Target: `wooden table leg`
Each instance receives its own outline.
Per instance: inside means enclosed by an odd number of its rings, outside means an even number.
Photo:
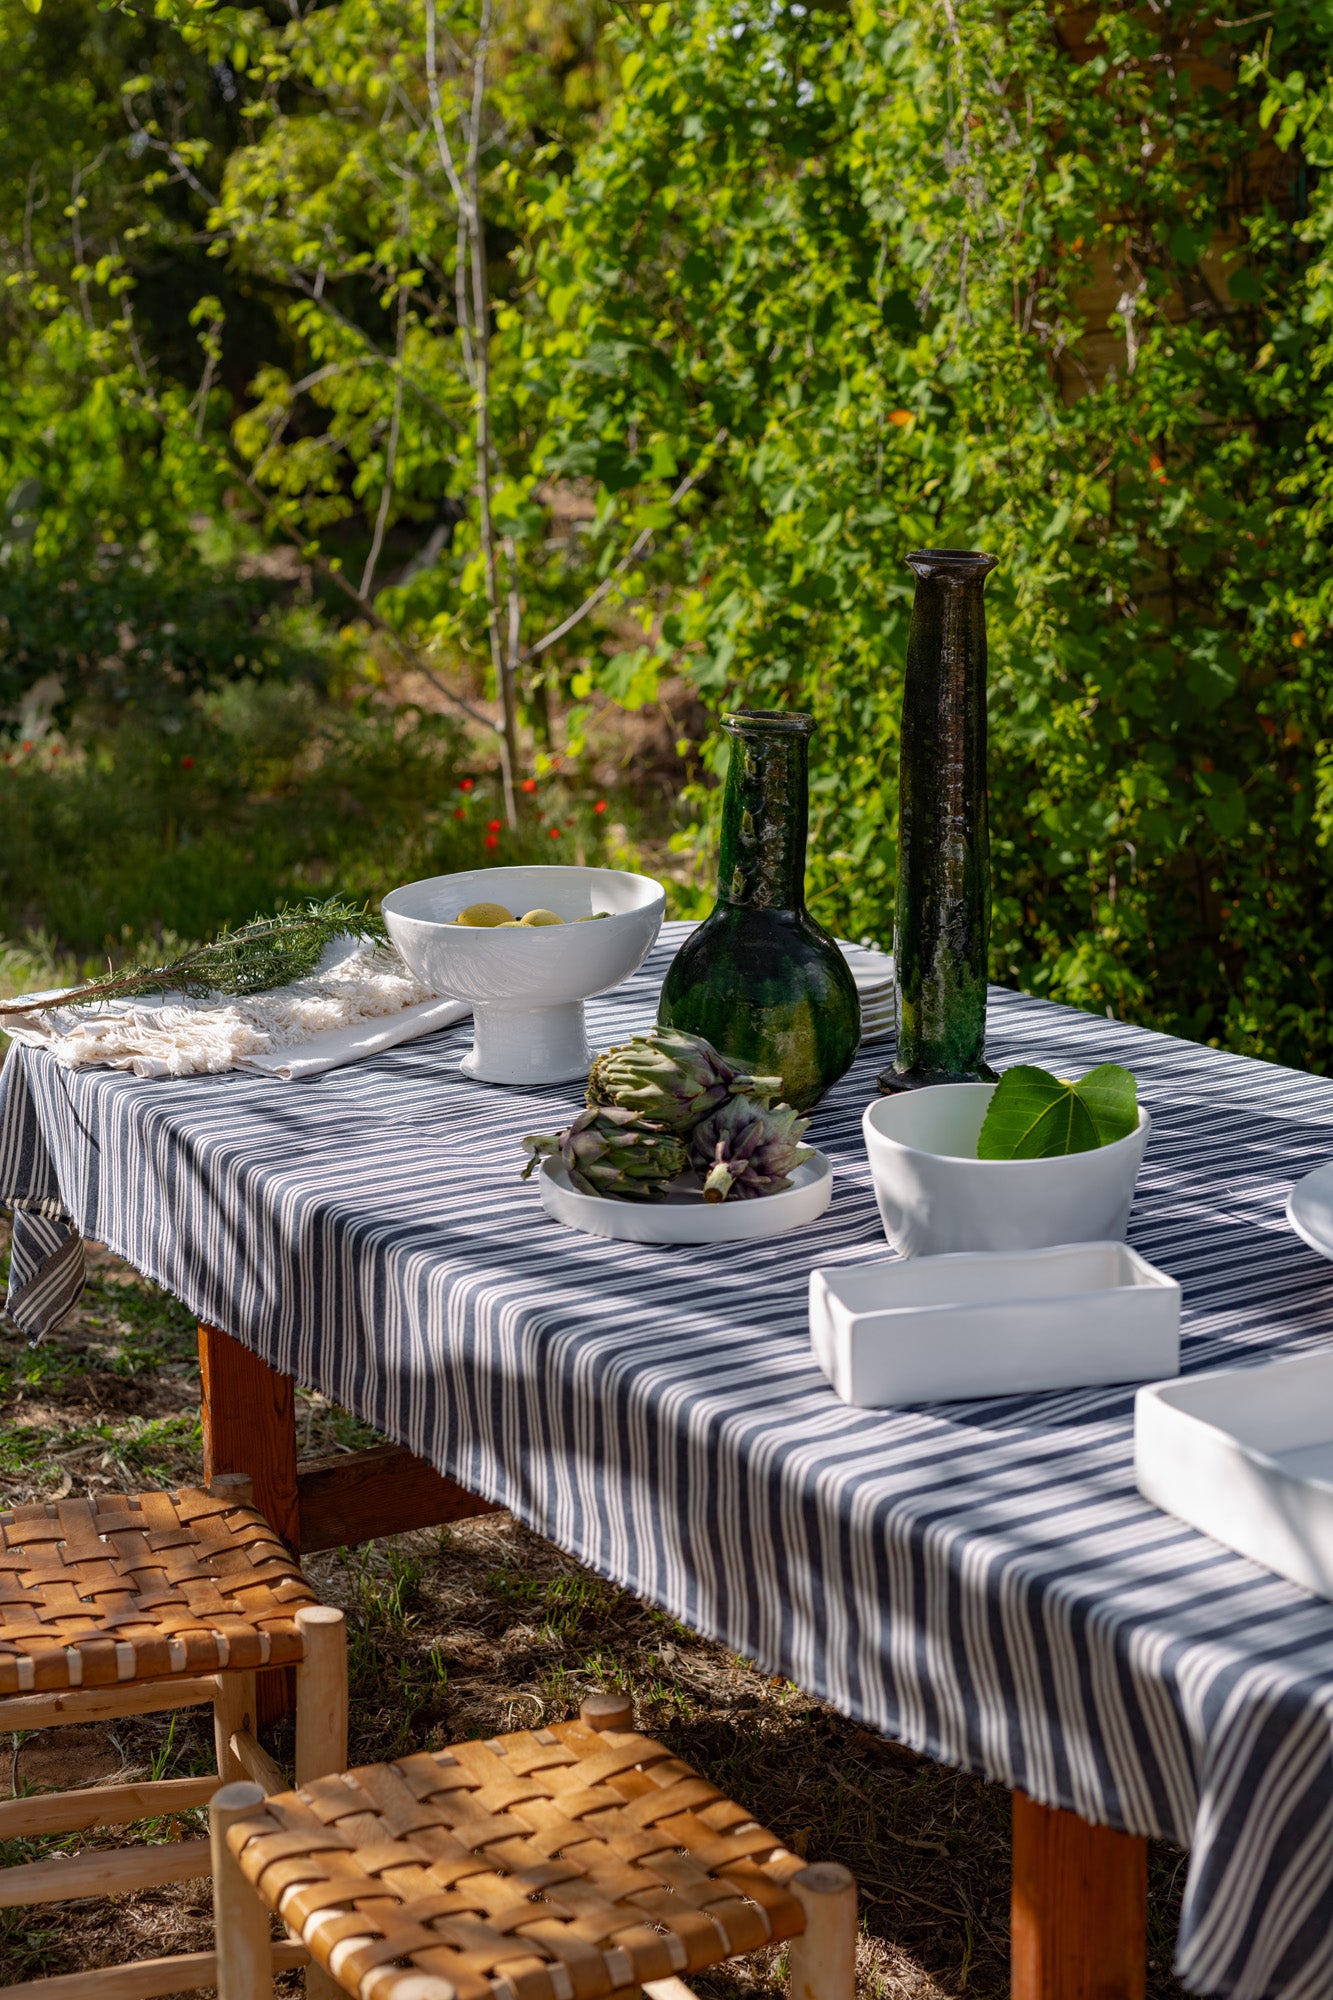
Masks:
[[[294,1390],[293,1378],[278,1372],[224,1331],[201,1322],[199,1326],[204,1482],[221,1473],[242,1472],[252,1477],[255,1506],[296,1555],[301,1553]],[[295,1670],[284,1667],[260,1671],[255,1687],[259,1722],[273,1722],[294,1710]]]
[[[1147,1858],[1145,1839],[1086,1822],[1071,1812],[1045,1808],[1016,1790],[1012,1793],[1011,2000],[1143,2000],[1146,1978]]]
[[[292,1377],[280,1373],[221,1329],[199,1323],[204,1476],[206,1482],[220,1473],[241,1472],[252,1477],[256,1507],[296,1555],[301,1551],[294,1388]]]

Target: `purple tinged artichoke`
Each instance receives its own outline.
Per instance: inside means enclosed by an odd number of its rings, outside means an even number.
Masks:
[[[613,1106],[588,1108],[577,1115],[569,1127],[554,1135],[530,1135],[522,1142],[532,1155],[521,1177],[527,1179],[544,1156],[558,1156],[575,1188],[586,1194],[642,1201],[662,1200],[665,1184],[683,1171],[688,1163],[687,1149],[679,1138],[642,1118],[632,1110]]]
[[[674,1028],[660,1028],[607,1052],[596,1060],[589,1075],[586,1100],[590,1106],[613,1105],[630,1110],[675,1133],[687,1134],[731,1096],[742,1093],[763,1103],[779,1096],[782,1087],[780,1077],[753,1076],[702,1038]]]
[[[810,1122],[785,1103],[767,1105],[743,1095],[733,1095],[695,1129],[690,1142],[692,1163],[704,1177],[703,1198],[708,1203],[763,1197],[788,1188],[793,1171],[814,1156],[814,1149],[797,1143]]]

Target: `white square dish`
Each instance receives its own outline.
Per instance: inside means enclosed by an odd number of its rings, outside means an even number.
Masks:
[[[1148,1500],[1261,1565],[1323,1597],[1333,1599],[1333,1353],[1322,1352],[1250,1366],[1219,1370],[1147,1386],[1137,1393],[1135,1416],[1135,1465],[1138,1488]]]
[[[1121,1242],[1098,1242],[1031,1251],[963,1253],[813,1270],[810,1281],[810,1337],[816,1360],[844,1402],[871,1408],[1147,1380],[1176,1373],[1179,1363],[1180,1285]]]

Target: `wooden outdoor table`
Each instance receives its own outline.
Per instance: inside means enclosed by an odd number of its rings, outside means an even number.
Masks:
[[[1297,2000],[1333,1959],[1333,1611],[1150,1507],[1134,1488],[1129,1387],[867,1412],[841,1405],[811,1362],[805,1301],[810,1268],[885,1256],[859,1124],[885,1048],[870,1048],[819,1109],[812,1135],[835,1162],[833,1206],[809,1228],[760,1244],[658,1250],[560,1231],[517,1177],[523,1134],[566,1123],[577,1093],[487,1090],[458,1074],[464,1029],[296,1085],[239,1074],[145,1083],[18,1048],[0,1076],[0,1197],[16,1208],[9,1311],[34,1334],[56,1324],[77,1293],[82,1236],[103,1243],[181,1299],[201,1322],[206,1470],[246,1470],[273,1525],[303,1553],[505,1507],[537,1533],[689,1626],[924,1755],[1001,1781],[1014,1792],[1013,1990],[1022,2000],[1139,1995],[1145,1983],[1145,1834],[1191,1849],[1177,1970],[1194,1991]],[[991,1060],[1036,1062],[1065,1075],[1116,1059],[1134,1069],[1154,1122],[1130,1233],[1136,1247],[1184,1283],[1187,1368],[1274,1356],[1333,1332],[1333,1275],[1284,1225],[1289,1183],[1333,1154],[1333,1085],[998,991],[991,1004]],[[300,1381],[393,1442],[304,1466],[297,1462],[293,1390]],[[675,931],[634,979],[590,1010],[601,1046],[649,1023]]]
[[[500,1511],[400,1446],[388,1445],[302,1461],[298,1456],[294,1382],[220,1329],[200,1323],[199,1341],[205,1481],[222,1472],[247,1472],[254,1482],[256,1505],[296,1554],[306,1554]],[[1088,1823],[1070,1812],[1040,1806],[1015,1789],[1012,1795],[1011,1992],[1014,2000],[1141,2000],[1145,1986],[1147,1894],[1146,1839]],[[289,1697],[281,1669],[268,1679],[278,1682],[266,1719],[284,1712]]]

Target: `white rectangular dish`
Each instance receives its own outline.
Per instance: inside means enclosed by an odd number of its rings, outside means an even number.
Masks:
[[[1122,1242],[1100,1242],[1032,1251],[963,1253],[812,1270],[810,1282],[810,1338],[818,1364],[844,1402],[871,1408],[1147,1380],[1177,1373],[1179,1362],[1180,1286]]]
[[[1252,1560],[1325,1598],[1333,1599],[1333,1351],[1215,1371],[1141,1388],[1135,1402],[1135,1463],[1138,1488],[1148,1500]]]

